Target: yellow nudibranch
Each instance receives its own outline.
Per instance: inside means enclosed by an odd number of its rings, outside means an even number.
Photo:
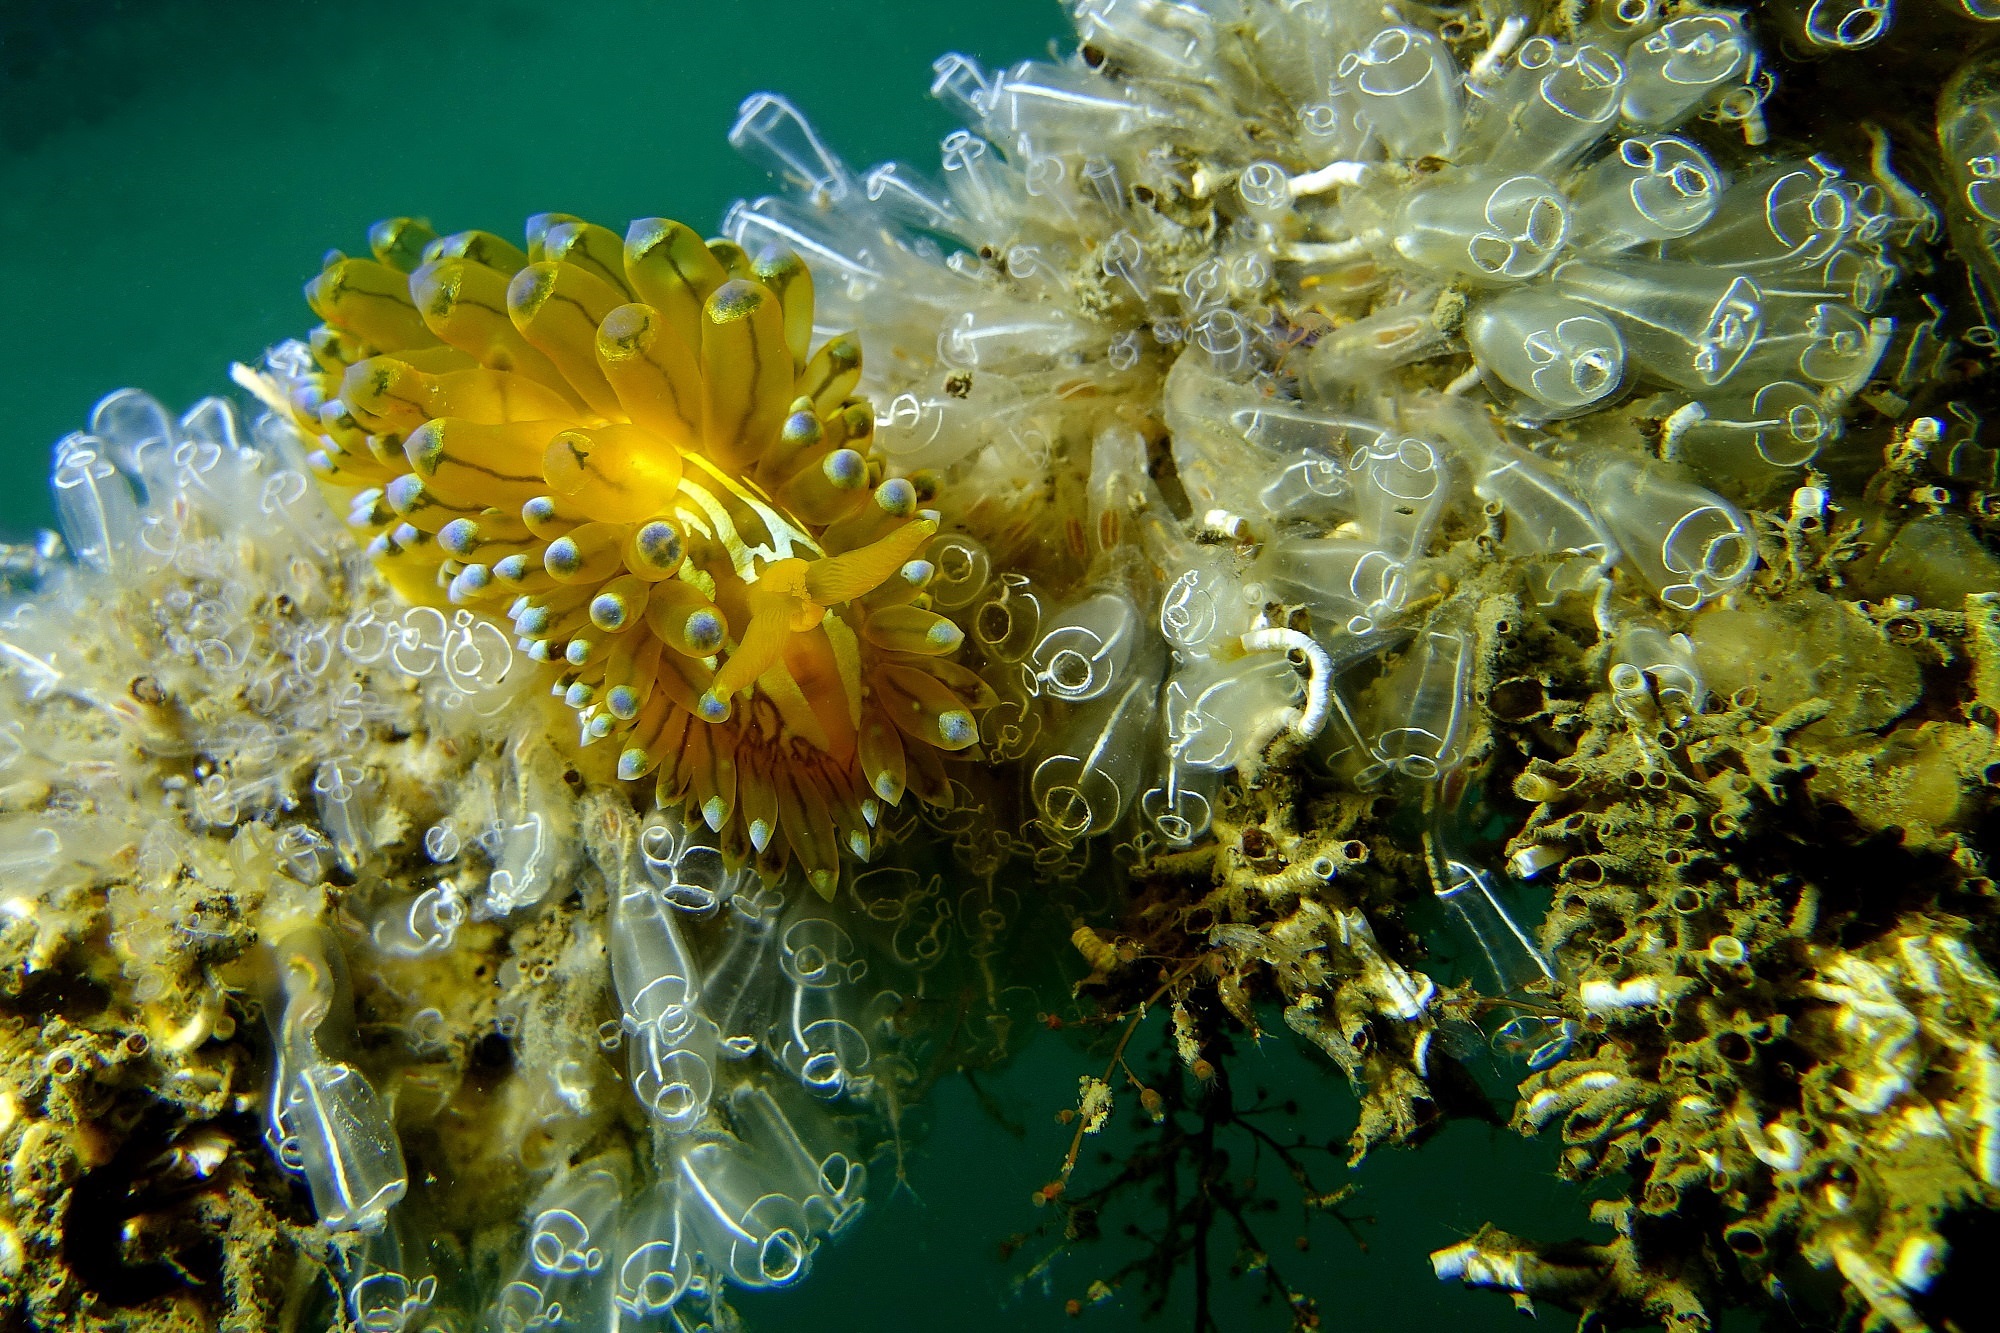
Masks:
[[[850,334],[813,346],[812,278],[797,255],[770,249],[756,256],[665,219],[639,219],[624,236],[567,214],[531,217],[526,251],[481,230],[440,237],[417,219],[390,219],[370,231],[371,259],[334,254],[305,291],[323,325],[310,339],[319,374],[292,390],[291,413],[319,448],[308,460],[326,484],[352,492],[350,516],[379,568],[404,597],[505,611],[528,655],[560,666],[554,690],[581,714],[583,741],[616,743],[620,779],[656,774],[659,805],[690,804],[734,856],[775,874],[795,857],[824,895],[834,891],[841,846],[866,857],[882,802],[952,799],[940,752],[969,750],[991,690],[951,659],[962,632],[929,608],[927,546],[939,523],[928,476],[888,477],[870,451],[875,412],[858,396],[861,348]]]

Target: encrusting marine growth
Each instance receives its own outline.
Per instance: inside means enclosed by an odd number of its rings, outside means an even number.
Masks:
[[[1223,1169],[1217,1135],[1245,1132],[1283,1157],[1311,1212],[1333,1212],[1296,1153],[1329,1148],[1316,1102],[1276,1137],[1229,1078],[1237,1039],[1281,1025],[1342,1071],[1361,1103],[1349,1150],[1418,1143],[1453,1116],[1504,1117],[1471,1073],[1487,1047],[1506,1063],[1517,1129],[1561,1136],[1561,1173],[1600,1184],[1597,1239],[1537,1243],[1491,1227],[1429,1256],[1435,1275],[1612,1322],[1703,1329],[1733,1303],[1909,1333],[1960,1327],[2000,1186],[2000,1001],[1989,843],[2000,776],[2000,457],[1978,434],[2000,272],[2000,102],[1983,5],[1389,4],[1326,0],[1072,0],[1076,54],[997,69],[948,54],[932,90],[965,123],[942,143],[942,183],[901,162],[853,171],[781,96],[750,97],[730,137],[781,189],[730,209],[720,240],[656,219],[617,233],[560,213],[530,218],[525,244],[393,219],[307,285],[322,327],[236,372],[264,415],[209,399],[180,418],[125,390],[55,452],[63,538],[9,550],[1,768],[0,1301],[38,1327],[124,1328],[124,1304],[233,1330],[346,1323],[373,1333],[734,1327],[726,1291],[798,1282],[907,1148],[903,1111],[941,1076],[1006,1059],[1040,999],[1045,1025],[1118,1029],[1101,1077],[1085,1077],[1031,1273],[1050,1285],[1124,1188],[1155,1184],[1160,1252],[1084,1287],[1094,1303],[1136,1273],[1157,1309],[1185,1254],[1208,1322],[1207,1254],[1225,1219],[1296,1330],[1319,1326],[1319,1305],[1254,1236],[1255,1186],[1183,1189]],[[1897,79],[1841,124],[1802,118],[1779,77],[1847,88],[1853,50],[1948,34],[1958,68],[1921,124]],[[1144,1145],[1098,1188],[1081,1152],[1132,1090]],[[1518,920],[1518,883],[1549,888],[1539,927]],[[1156,1012],[1161,1059],[1126,1058]],[[1066,940],[1089,974],[1053,975]]]

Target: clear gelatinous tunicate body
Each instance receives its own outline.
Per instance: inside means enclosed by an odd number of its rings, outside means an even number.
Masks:
[[[628,1019],[635,1025],[664,1023],[671,1029],[685,1022],[692,1012],[701,990],[698,967],[682,936],[675,911],[668,907],[648,881],[635,877],[613,900],[609,943],[614,984]]]
[[[906,392],[895,395],[883,404],[877,418],[874,450],[903,470],[951,465],[982,445],[988,437],[985,429],[994,419],[1014,406],[1012,399],[998,402],[980,392],[977,400],[944,393],[922,394]]]
[[[1523,400],[1522,409],[1528,416],[1555,417],[1586,411],[1614,394],[1624,380],[1625,343],[1615,327],[1591,306],[1539,287],[1512,291],[1473,306],[1463,326],[1468,346],[1482,372]]]
[[[1003,663],[1021,662],[1040,640],[1044,614],[1043,599],[1026,576],[1014,573],[1004,573],[989,589],[988,595],[978,606],[972,616],[972,638],[990,659]]]
[[[487,1315],[487,1326],[499,1333],[541,1333],[545,1330],[593,1329],[607,1326],[611,1292],[605,1276],[616,1252],[616,1224],[623,1188],[621,1177],[600,1160],[573,1167],[556,1175],[530,1205],[526,1249],[510,1280],[500,1290]]]
[[[1779,164],[1737,182],[1723,193],[1712,218],[1700,230],[1669,247],[1670,257],[1752,270],[1788,270],[1826,260],[1849,234],[1858,220],[1854,194],[1844,182],[1814,164]]]
[[[800,1203],[773,1188],[765,1172],[742,1146],[724,1138],[687,1144],[676,1151],[674,1164],[686,1219],[695,1232],[701,1252],[718,1265],[739,1285],[756,1289],[789,1285],[805,1275],[816,1244]]]
[[[719,1056],[719,1040],[716,1025],[698,1013],[674,1029],[660,1023],[636,1027],[626,1039],[628,1071],[634,1096],[663,1130],[675,1134],[690,1132],[701,1124],[715,1091],[715,1070]]]
[[[1026,196],[1025,182],[1005,164],[987,141],[967,131],[959,130],[947,135],[940,145],[940,158],[945,174],[945,184],[958,214],[966,220],[966,229],[980,239],[997,238],[1017,212],[1015,201]]]
[[[698,824],[691,828],[663,812],[654,812],[637,839],[641,870],[664,904],[692,916],[708,916],[733,899],[737,891],[755,882],[753,873],[740,868],[732,870],[711,838],[716,830]],[[716,820],[711,807],[700,812],[705,822]]]
[[[141,478],[149,487],[173,484],[173,457],[180,435],[167,408],[150,394],[129,388],[111,392],[92,407],[86,438],[94,437],[107,461],[129,477]],[[233,419],[221,400],[206,399],[187,415],[197,423],[221,426],[219,443],[227,444],[235,435]],[[220,403],[224,411],[217,415],[210,405]]]
[[[1075,0],[1073,15],[1080,42],[1128,59],[1160,75],[1187,75],[1202,67],[1205,53],[1214,43],[1214,18],[1197,5],[1171,0]]]
[[[1587,167],[1569,186],[1574,206],[1575,237],[1580,250],[1605,252],[1678,239],[1698,231],[1714,216],[1722,195],[1721,175],[1702,148],[1678,136],[1644,135],[1623,139],[1614,152]]]
[[[750,915],[731,910],[723,921],[723,942],[706,975],[699,1003],[702,1014],[718,1029],[720,1052],[727,1059],[741,1059],[757,1051],[771,1025],[780,974],[777,963],[777,925],[775,912]]]
[[[759,92],[744,100],[728,136],[730,144],[776,177],[805,192],[820,207],[840,203],[855,191],[851,171],[823,142],[810,124],[789,100],[775,94]]]
[[[1307,378],[1324,393],[1336,396],[1343,390],[1375,384],[1388,371],[1435,354],[1445,346],[1446,336],[1434,317],[1434,302],[1427,297],[1404,301],[1327,332],[1314,343],[1307,362]]]
[[[1421,555],[1449,498],[1449,470],[1437,444],[1420,438],[1388,433],[1355,450],[1349,457],[1348,466],[1360,524],[1368,539],[1403,562]]]
[[[1757,344],[1763,330],[1765,297],[1760,287],[1747,276],[1716,267],[1621,257],[1602,261],[1575,261],[1562,265],[1553,276],[1557,291],[1602,310],[1622,333],[1630,361],[1669,384],[1699,393],[1726,382]]]
[[[1059,612],[1032,650],[1028,665],[1032,692],[1073,704],[1099,698],[1119,683],[1141,634],[1139,611],[1124,593],[1105,591],[1089,596]]]
[[[559,1175],[538,1198],[529,1229],[527,1252],[534,1269],[540,1273],[566,1277],[601,1271],[606,1261],[612,1221],[618,1211],[624,1188],[618,1174],[604,1166],[585,1165]]]
[[[286,1118],[295,1134],[302,1166],[320,1223],[332,1230],[371,1230],[384,1224],[388,1211],[407,1191],[407,1169],[386,1107],[368,1079],[354,1066],[336,1061],[318,1060],[297,1069],[286,1092]]]
[[[669,1176],[656,1181],[627,1202],[616,1235],[612,1273],[612,1296],[622,1313],[637,1318],[661,1314],[673,1308],[694,1279],[695,1241],[680,1211],[680,1178]]]
[[[1661,711],[1675,721],[1701,711],[1707,693],[1688,636],[1683,633],[1670,634],[1656,625],[1636,621],[1621,627],[1615,641],[1609,679],[1616,702],[1650,694]]]
[[[1268,160],[1248,164],[1238,173],[1236,186],[1245,210],[1251,217],[1269,223],[1285,216],[1292,210],[1293,202],[1287,174],[1281,166]]]
[[[1238,580],[1219,555],[1199,551],[1190,558],[1190,566],[1177,575],[1162,594],[1159,618],[1160,631],[1170,647],[1184,656],[1201,658],[1232,648],[1250,626],[1253,611]]]
[[[1220,773],[1193,768],[1169,757],[1164,761],[1160,779],[1139,796],[1138,809],[1141,820],[1166,847],[1189,847],[1204,838],[1210,830],[1221,781]]]
[[[553,887],[552,850],[545,820],[540,811],[527,810],[520,821],[502,820],[490,835],[494,866],[487,880],[486,907],[493,915],[503,915],[539,903]]]
[[[1382,769],[1428,781],[1457,763],[1470,673],[1471,650],[1464,634],[1455,630],[1428,630],[1418,635],[1398,664],[1379,685],[1377,724],[1368,742],[1375,761]]]
[[[1262,513],[1279,520],[1321,517],[1344,511],[1352,495],[1345,465],[1353,441],[1379,438],[1384,427],[1270,397],[1249,386],[1221,377],[1192,357],[1180,357],[1169,373],[1165,393],[1166,420],[1171,432],[1176,473],[1198,515],[1220,510],[1246,517]],[[1438,336],[1425,310],[1412,311],[1420,339]]]
[[[1381,29],[1363,46],[1345,57],[1339,67],[1340,79],[1352,91],[1361,114],[1390,154],[1407,159],[1449,154],[1456,143],[1461,122],[1461,76],[1448,50],[1434,34],[1402,24]]]
[[[838,1236],[859,1217],[865,1203],[866,1167],[841,1149],[816,1142],[810,1145],[798,1126],[801,1122],[826,1128],[826,1117],[788,1114],[770,1090],[746,1083],[732,1093],[729,1110],[742,1138],[769,1173],[774,1186],[799,1203],[814,1233]]]
[[[1129,86],[1108,82],[1088,71],[1042,61],[1025,61],[993,76],[985,100],[984,127],[998,140],[1014,141],[1024,134],[1036,142],[1112,142],[1145,124],[1151,110],[1143,96]]]
[[[1831,302],[1803,303],[1768,304],[1763,333],[1755,350],[1743,361],[1737,376],[1738,385],[1790,379],[1825,385],[1847,385],[1857,388],[1869,377],[1885,346],[1887,337],[1877,338],[1871,322],[1849,307]]]
[[[116,570],[139,539],[141,519],[131,480],[113,464],[105,441],[74,433],[56,444],[51,483],[59,521],[70,550],[80,562],[102,571]]]
[[[1624,121],[1636,128],[1666,129],[1692,115],[1709,93],[1743,71],[1751,53],[1751,44],[1736,15],[1694,14],[1672,20],[1634,41],[1625,54],[1627,77],[1620,109]]]
[[[893,161],[873,165],[862,177],[863,192],[868,201],[895,223],[905,227],[951,236],[956,234],[960,221],[948,197],[935,183],[907,164]]]
[[[875,249],[869,245],[867,236],[836,215],[821,215],[800,207],[787,198],[767,196],[732,204],[721,225],[722,234],[754,254],[773,247],[795,252],[841,282],[822,289],[830,303],[844,297],[852,301],[863,297],[886,276]]]
[[[943,880],[936,876],[926,879],[907,867],[883,866],[857,874],[851,885],[851,897],[869,921],[890,929],[889,953],[898,965],[918,971],[927,971],[941,961],[954,935],[950,903],[943,891]]]
[[[1030,794],[1039,815],[1039,826],[1054,840],[1066,844],[1106,831],[1122,818],[1137,795],[1152,737],[1158,681],[1151,669],[1129,673],[1102,697],[1077,710],[1054,738],[1030,777]]]
[[[1971,257],[1989,287],[2000,285],[2000,61],[1988,58],[1965,63],[1944,85],[1937,107],[1937,132],[1942,162],[1949,184],[1947,217],[1960,248]]]
[[[858,987],[819,986],[794,982],[781,993],[776,1020],[767,1039],[772,1058],[813,1095],[828,1100],[865,1092],[871,1085],[874,1047],[868,1036],[865,1006]]]
[[[848,931],[819,905],[802,897],[787,913],[779,926],[778,957],[784,977],[797,986],[831,990],[863,981],[869,967]]]
[[[1406,563],[1370,541],[1346,538],[1277,537],[1266,544],[1251,573],[1268,598],[1306,607],[1331,630],[1357,636],[1367,634],[1401,610],[1407,594]]]
[[[464,900],[453,880],[446,879],[410,898],[391,901],[378,910],[370,924],[370,937],[376,948],[388,956],[410,959],[440,957],[451,949],[457,931],[466,919]]]
[[[996,309],[967,310],[942,329],[938,336],[938,355],[947,365],[964,369],[982,369],[998,372],[1036,367],[1081,345],[1089,333],[1062,309],[1031,307],[1016,310]]]
[[[1662,6],[1662,0],[1605,0],[1605,2],[1591,5],[1577,15],[1576,25],[1580,34],[1620,49],[1629,45],[1635,37],[1656,26]]]
[[[1300,142],[1314,157],[1323,160],[1353,160],[1363,153],[1371,135],[1371,127],[1360,106],[1360,99],[1349,89],[1335,87],[1327,100],[1302,105],[1298,112],[1298,129]]]
[[[1290,456],[1258,493],[1259,506],[1271,519],[1283,521],[1332,516],[1342,511],[1352,495],[1342,460],[1337,456],[1304,448]]]
[[[609,935],[613,980],[620,1002],[633,1092],[656,1121],[669,1132],[687,1132],[702,1121],[714,1090],[714,1069],[719,1056],[717,1026],[700,1012],[701,979],[698,967],[679,930],[677,910],[667,905],[646,878],[635,876],[614,897]]]
[[[1384,428],[1374,423],[1312,410],[1299,404],[1277,401],[1259,395],[1227,413],[1228,426],[1247,443],[1282,456],[1297,451],[1344,459],[1354,442],[1371,440],[1383,433]]]
[[[991,99],[992,76],[975,58],[956,52],[947,52],[934,60],[932,66],[933,78],[929,93],[967,123],[975,123],[983,119]]]
[[[1502,547],[1511,554],[1554,562],[1544,577],[1538,581],[1544,605],[1563,593],[1593,587],[1617,557],[1616,544],[1595,515],[1539,462],[1511,451],[1494,451],[1474,476],[1474,491],[1483,499],[1499,503],[1502,510]]]
[[[1491,1044],[1497,1052],[1522,1059],[1529,1070],[1545,1069],[1564,1059],[1572,1048],[1581,1027],[1574,1020],[1537,1014],[1519,1016],[1502,1025],[1494,1034]]]
[[[1841,433],[1841,417],[1815,388],[1802,383],[1780,380],[1764,384],[1748,395],[1717,396],[1704,400],[1704,416],[1688,430],[1682,446],[1689,456],[1721,454],[1715,465],[1725,472],[1738,474],[1749,453],[1773,467],[1790,468],[1806,465]]]
[[[1793,275],[1767,276],[1764,281],[1774,303],[1781,307],[1795,300],[1803,302],[1829,301],[1851,305],[1859,312],[1872,312],[1877,308],[1898,275],[1898,269],[1883,258],[1881,252],[1868,247],[1846,243],[1822,260],[1807,265]]]
[[[1545,178],[1527,173],[1501,176],[1476,171],[1446,176],[1409,193],[1395,219],[1392,241],[1396,252],[1417,266],[1484,284],[1518,283],[1539,275],[1552,265],[1571,232],[1571,207],[1559,189]]]
[[[336,1250],[349,1312],[359,1333],[404,1333],[436,1297],[437,1279],[403,1245],[398,1226],[394,1222],[355,1238],[350,1249],[344,1246]]]
[[[777,1019],[767,1040],[773,1059],[813,1095],[828,1100],[865,1092],[871,1086],[874,1049],[868,1035],[863,1004],[854,988],[835,989],[794,984],[781,996]]]
[[[323,927],[306,926],[290,932],[272,946],[265,978],[264,1003],[276,1050],[266,1140],[283,1166],[305,1176],[320,1222],[331,1230],[374,1232],[387,1224],[388,1212],[407,1190],[407,1173],[398,1138],[384,1103],[366,1077],[337,1053],[353,1039],[353,1017],[343,958],[336,940]]]
[[[1485,111],[1460,157],[1500,170],[1542,173],[1557,171],[1583,152],[1607,130],[1616,117],[1626,73],[1615,53],[1595,44],[1569,47],[1544,37],[1532,37],[1519,46],[1513,69],[1485,99]]]
[[[1493,976],[1497,993],[1508,993],[1552,979],[1554,970],[1499,899],[1485,871],[1460,861],[1447,859],[1444,864],[1444,880],[1435,891],[1437,899],[1475,941]]]
[[[1886,32],[1893,19],[1894,0],[1786,0],[1783,6],[1807,46],[1823,51],[1856,51],[1873,44]]]
[[[1614,458],[1595,465],[1584,487],[1593,510],[1612,533],[1630,563],[1666,605],[1686,611],[1742,584],[1756,564],[1756,544],[1748,523],[1728,502],[1708,491],[1628,459]]]
[[[1161,700],[1166,723],[1168,753],[1175,761],[1191,769],[1218,772],[1233,769],[1256,756],[1256,750],[1292,722],[1303,689],[1301,678],[1281,654],[1255,653],[1230,661],[1202,660],[1172,675]]]
[[[952,612],[971,605],[985,589],[991,576],[991,562],[985,547],[975,539],[963,534],[947,534],[931,542],[928,557],[936,570],[927,588],[934,608],[942,612]]]

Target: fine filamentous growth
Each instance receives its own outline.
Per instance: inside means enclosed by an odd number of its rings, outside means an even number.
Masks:
[[[931,90],[961,121],[930,165],[851,166],[782,95],[751,96],[729,136],[777,192],[732,206],[712,241],[678,222],[528,218],[524,240],[389,219],[306,286],[319,325],[181,416],[125,389],[54,453],[61,535],[6,552],[0,719],[0,1306],[37,1328],[128,1328],[134,1308],[223,1328],[694,1330],[737,1326],[729,1292],[798,1282],[905,1170],[908,1110],[940,1076],[1002,1062],[1040,1020],[1097,1032],[1054,1179],[1039,1184],[1038,1279],[1088,1266],[1097,1215],[1142,1180],[1171,1247],[1250,1243],[1255,1211],[1196,1163],[1197,1202],[1161,1163],[1245,1121],[1228,1074],[1242,1039],[1284,1031],[1359,1097],[1350,1163],[1476,1114],[1562,1140],[1561,1174],[1590,1185],[1592,1236],[1521,1238],[1491,1227],[1428,1256],[1434,1275],[1614,1325],[1708,1329],[1731,1304],[1905,1333],[1963,1327],[2000,1192],[2000,984],[1989,848],[2000,776],[2000,467],[1979,426],[2000,268],[2000,73],[1984,3],[1573,4],[1371,5],[1355,0],[1071,0],[1076,51],[1001,68],[946,54]],[[1838,124],[1824,97],[1906,42],[1950,55],[1913,110],[1896,75]],[[1294,1329],[1317,1328],[1332,1293],[1263,1257],[1252,1269]],[[1159,1143],[1097,1186],[1081,1145],[1126,1112]],[[1075,1313],[1130,1286],[1158,1307],[1173,1262],[1076,1281]],[[1467,1069],[1498,1058],[1513,1097],[1494,1104]],[[1786,103],[1795,72],[1824,94],[1816,111]]]

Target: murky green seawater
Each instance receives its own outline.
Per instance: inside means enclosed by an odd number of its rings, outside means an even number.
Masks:
[[[0,535],[15,540],[53,521],[45,483],[48,449],[109,388],[138,384],[175,406],[227,388],[227,367],[312,322],[298,291],[328,247],[364,248],[368,223],[395,212],[426,215],[443,230],[477,226],[514,234],[526,214],[555,208],[607,220],[662,213],[712,227],[729,200],[762,187],[723,140],[740,98],[756,88],[784,90],[857,165],[897,156],[930,167],[949,118],[925,96],[933,56],[957,48],[999,64],[1040,53],[1065,26],[1054,0],[990,0],[966,7],[913,0],[582,0],[570,5],[481,0],[262,0],[69,0],[0,13],[0,341]],[[1069,1136],[1052,1118],[1103,1058],[1045,1037],[1008,1069],[985,1077],[986,1108],[965,1080],[947,1080],[925,1110],[907,1193],[880,1192],[858,1232],[824,1255],[802,1288],[740,1302],[753,1330],[1122,1329],[1139,1324],[1127,1295],[1070,1323],[1061,1303],[1131,1251],[1114,1244],[1057,1265],[1052,1295],[1009,1296],[1023,1263],[998,1261],[1000,1240],[1035,1223],[1029,1192],[1054,1174]],[[1263,1228],[1289,1278],[1319,1299],[1327,1328],[1387,1330],[1515,1328],[1504,1299],[1433,1282],[1425,1255],[1488,1222],[1546,1238],[1581,1231],[1583,1203],[1552,1178],[1553,1147],[1463,1121],[1419,1153],[1383,1152],[1352,1178],[1363,1187],[1349,1205],[1368,1252],[1323,1216],[1300,1254],[1296,1211],[1271,1214]],[[1340,1078],[1278,1037],[1239,1057],[1235,1079],[1297,1101],[1306,1134],[1339,1142],[1353,1125],[1354,1105]],[[1283,1329],[1282,1313],[1224,1300],[1225,1330]],[[1160,1328],[1186,1328],[1186,1282]],[[1348,1178],[1327,1158],[1322,1187]]]

